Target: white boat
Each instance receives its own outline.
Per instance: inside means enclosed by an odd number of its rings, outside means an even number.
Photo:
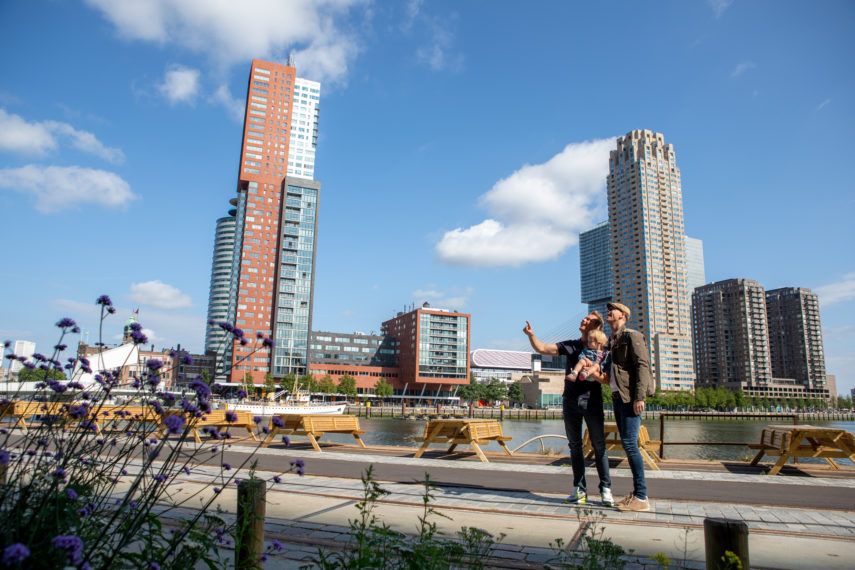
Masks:
[[[269,404],[265,403],[259,404],[227,404],[227,409],[238,411],[249,411],[256,415],[264,416],[268,416],[284,414],[299,414],[338,415],[343,414],[347,404],[343,403],[339,404],[313,403],[289,403],[281,404],[273,403]]]

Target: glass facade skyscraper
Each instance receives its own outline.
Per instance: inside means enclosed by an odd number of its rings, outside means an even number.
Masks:
[[[616,149],[610,152],[607,186],[609,223],[611,235],[613,299],[628,306],[632,314],[629,326],[642,332],[648,340],[657,387],[666,390],[694,389],[694,377],[691,326],[690,296],[684,232],[681,180],[673,145],[664,143],[664,135],[647,130],[634,130],[617,139]]]
[[[607,303],[612,300],[612,255],[610,226],[608,220],[598,224],[593,228],[579,234],[580,269],[581,289],[581,300],[588,305],[588,314],[596,310],[604,317]]]

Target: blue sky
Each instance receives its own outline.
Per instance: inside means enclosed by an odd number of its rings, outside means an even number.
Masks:
[[[578,232],[605,218],[605,176],[612,139],[638,127],[662,132],[674,148],[682,176],[686,233],[704,241],[707,281],[751,277],[767,288],[806,286],[820,294],[828,370],[837,375],[839,393],[854,387],[855,268],[850,140],[855,128],[855,6],[851,2],[739,1],[608,2],[402,1],[227,2],[179,0],[8,0],[0,4],[0,226],[5,253],[0,290],[0,339],[33,339],[44,352],[55,342],[54,322],[64,315],[77,319],[93,340],[97,332],[95,297],[109,293],[119,309],[104,332],[111,343],[135,308],[157,345],[202,349],[215,219],[227,211],[237,176],[243,102],[251,57],[283,61],[293,52],[300,76],[322,82],[319,140],[315,176],[321,182],[314,329],[377,332],[381,322],[414,302],[471,312],[474,347],[525,348],[521,329],[528,318],[542,338],[569,333],[585,310],[579,299]]]

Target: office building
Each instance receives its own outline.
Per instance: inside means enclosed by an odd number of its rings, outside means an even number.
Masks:
[[[313,180],[318,132],[320,83],[298,78],[292,60],[286,65],[253,59],[249,77],[236,197],[232,200],[233,234],[228,300],[222,299],[226,284],[224,277],[230,220],[218,221],[208,316],[226,314],[225,321],[241,329],[249,342],[245,345],[226,336],[224,345],[225,365],[217,377],[241,383],[247,374],[255,384],[263,384],[268,373],[278,378],[290,373],[301,375],[308,371],[308,336],[311,325],[315,267],[316,234],[320,183]],[[222,345],[223,335],[209,329],[205,346]],[[272,337],[274,349],[255,346],[256,334]]]
[[[766,291],[766,304],[768,324],[770,333],[770,349],[772,373],[776,378],[791,378],[806,388],[814,390],[827,390],[826,370],[820,317],[818,296],[806,288],[788,287]]]
[[[581,301],[587,304],[588,313],[596,311],[605,316],[606,304],[612,300],[612,252],[610,226],[608,221],[603,221],[592,228],[579,234],[580,273],[581,287]]]
[[[763,287],[752,279],[730,279],[697,287],[694,291],[692,300],[694,353],[697,387],[714,388],[722,386],[732,390],[748,390],[755,387],[768,386],[772,379],[769,346],[769,335],[766,316],[766,297]]]
[[[395,351],[396,365],[400,371],[400,376],[394,386],[397,394],[413,394],[427,396],[449,395],[457,385],[469,383],[469,361],[470,315],[431,307],[426,303],[420,308],[400,313],[382,324],[382,334],[389,338]]]
[[[612,298],[628,306],[632,314],[628,325],[642,332],[648,340],[652,367],[657,386],[663,390],[688,390],[694,388],[690,300],[684,231],[681,180],[673,146],[665,143],[663,135],[647,130],[634,130],[617,139],[616,149],[610,152],[607,186],[608,209],[612,254]]]
[[[470,356],[470,366],[471,374],[478,383],[488,383],[494,379],[510,384],[518,380],[522,374],[526,374],[532,372],[532,353],[524,351],[515,351],[488,349],[475,349]]]

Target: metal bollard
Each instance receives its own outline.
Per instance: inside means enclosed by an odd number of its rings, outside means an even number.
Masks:
[[[264,547],[264,524],[266,508],[266,482],[259,479],[242,480],[238,485],[237,504],[237,529],[235,559],[235,567],[242,569],[262,569],[261,557]]]
[[[727,551],[733,553],[741,562],[743,569],[749,569],[748,525],[744,522],[720,518],[705,518],[704,525],[706,568],[712,570],[722,568],[733,568],[723,560]]]

